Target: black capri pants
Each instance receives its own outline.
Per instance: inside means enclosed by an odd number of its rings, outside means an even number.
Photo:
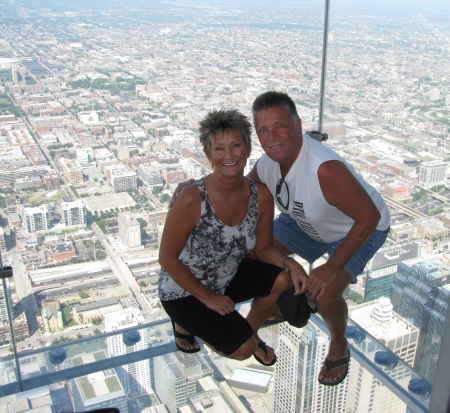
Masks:
[[[250,338],[254,333],[250,325],[244,317],[236,310],[229,314],[222,315],[206,306],[191,294],[190,296],[168,301],[160,301],[163,307],[172,320],[192,334],[198,337],[219,351],[226,355],[232,354]],[[237,304],[257,297],[264,297],[269,295],[276,279],[283,270],[277,266],[250,259],[244,259],[238,268],[237,272],[223,294],[228,296]]]

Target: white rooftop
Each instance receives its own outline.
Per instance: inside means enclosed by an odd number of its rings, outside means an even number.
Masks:
[[[393,311],[391,305],[386,305],[386,300],[388,300],[390,304],[390,299],[386,297],[381,297],[381,307],[380,304],[380,299],[365,303],[351,310],[350,311],[349,317],[359,325],[365,329],[370,334],[379,340],[389,341],[405,335],[409,333],[417,328],[404,319]],[[392,315],[391,317],[386,317],[386,308],[390,308]],[[385,317],[374,316],[374,310],[376,314],[384,313]]]

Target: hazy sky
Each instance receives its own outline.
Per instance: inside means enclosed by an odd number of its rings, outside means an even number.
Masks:
[[[340,5],[346,5],[350,8],[360,11],[375,11],[382,12],[391,11],[399,14],[422,13],[426,14],[435,12],[448,13],[447,16],[450,23],[450,0],[330,0],[331,7],[337,7]]]
[[[276,10],[281,8],[285,10],[290,7],[297,9],[303,7],[320,11],[324,8],[325,0],[9,0],[13,3],[29,8],[49,7],[58,11],[71,10],[78,7],[90,9],[114,8],[130,6],[147,8],[149,6],[156,5],[160,7],[181,8],[191,5],[216,5],[221,8],[231,7],[251,10],[256,16],[264,10],[271,9]],[[438,17],[440,21],[448,21],[450,27],[450,0],[330,0],[331,11],[336,15],[343,13],[355,13],[398,16],[406,16],[419,13]]]

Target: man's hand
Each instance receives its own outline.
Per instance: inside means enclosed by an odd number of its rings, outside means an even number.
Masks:
[[[235,304],[228,296],[224,295],[218,294],[211,292],[208,296],[203,302],[207,307],[217,312],[221,315],[225,315],[233,312],[235,308]]]
[[[336,278],[339,273],[328,264],[329,263],[325,263],[313,269],[310,274],[306,284],[306,289],[312,299],[316,301],[321,299],[325,294],[327,289],[332,283]]]
[[[169,207],[172,208],[172,207],[175,203],[179,195],[184,187],[189,185],[195,181],[194,179],[190,179],[190,180],[179,183],[177,187],[174,192],[170,201]]]

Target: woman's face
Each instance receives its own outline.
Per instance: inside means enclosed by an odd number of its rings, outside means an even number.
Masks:
[[[211,163],[215,171],[227,176],[233,176],[237,174],[243,174],[244,169],[249,155],[247,151],[244,139],[241,133],[233,130],[227,130],[218,133],[212,141],[211,146],[211,152],[209,160]]]

